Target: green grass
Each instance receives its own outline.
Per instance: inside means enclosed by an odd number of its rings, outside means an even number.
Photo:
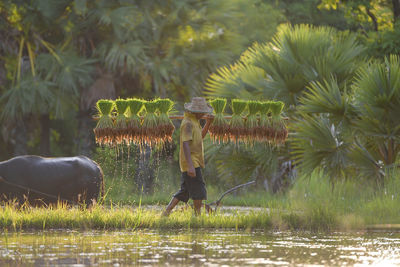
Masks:
[[[398,173],[388,173],[384,184],[379,187],[370,181],[359,179],[353,181],[349,180],[336,183],[334,188],[332,188],[327,177],[320,173],[316,172],[310,177],[303,177],[296,182],[294,186],[287,195],[287,207],[290,212],[290,220],[292,228],[327,229],[360,229],[372,224],[400,224],[400,177]]]
[[[0,228],[11,230],[32,229],[67,228],[76,229],[102,229],[171,228],[181,229],[214,228],[253,229],[255,228],[287,230],[286,229],[319,231],[334,230],[362,230],[373,224],[400,224],[400,177],[398,173],[388,173],[385,182],[379,186],[366,180],[350,180],[339,182],[332,188],[327,177],[321,173],[315,172],[309,177],[300,177],[286,194],[270,194],[251,187],[226,196],[223,200],[223,206],[232,206],[263,207],[268,209],[257,209],[249,212],[233,208],[233,211],[220,211],[211,215],[203,214],[196,218],[190,209],[183,212],[179,205],[174,212],[167,218],[161,217],[161,211],[170,200],[172,195],[179,187],[178,182],[172,182],[166,178],[156,181],[158,191],[149,195],[139,193],[129,178],[117,179],[106,178],[107,195],[103,205],[98,205],[89,210],[72,207],[59,206],[55,208],[38,208],[26,207],[18,208],[11,204],[0,207]],[[217,200],[223,191],[215,186],[208,186],[208,198],[207,203]],[[158,210],[150,210],[146,205],[159,205]]]
[[[370,181],[358,179],[343,181],[336,183],[333,189],[330,183],[328,177],[315,171],[310,177],[300,177],[291,189],[285,194],[272,194],[250,187],[232,194],[227,195],[222,202],[223,206],[265,207],[273,211],[271,218],[273,227],[285,229],[326,230],[339,229],[343,230],[352,229],[364,229],[367,225],[378,224],[400,224],[400,177],[398,173],[388,173],[384,184],[379,187]],[[140,198],[143,205],[166,205],[170,200],[172,195],[178,188],[180,184],[168,183],[156,187],[164,189],[149,195],[129,192],[135,191],[126,184],[119,185],[114,182],[114,189],[110,186],[111,190],[107,201],[112,201],[121,205],[137,205]],[[217,200],[224,191],[217,187],[208,185],[208,197],[207,204]]]
[[[0,208],[0,227],[6,230],[10,230],[17,231],[25,229],[37,229],[41,230],[58,228],[79,229],[136,229],[140,228],[175,229],[216,228],[233,228],[237,229],[258,228],[271,228],[271,217],[267,212],[259,213],[252,212],[247,214],[235,214],[227,215],[221,214],[194,216],[191,210],[181,210],[173,213],[168,217],[162,217],[161,212],[152,210],[144,210],[139,207],[133,208],[115,206],[109,207],[97,206],[89,210],[74,208],[68,208],[62,205],[55,208],[38,208],[26,207],[18,209],[9,204]]]

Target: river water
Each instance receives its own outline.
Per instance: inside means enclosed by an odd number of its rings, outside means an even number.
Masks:
[[[391,266],[400,265],[400,233],[380,232],[315,233],[305,232],[289,232],[210,230],[159,231],[149,230],[125,231],[79,231],[53,230],[51,231],[8,233],[2,233],[0,241],[0,266],[108,266],[112,265],[117,266],[131,265],[144,266],[207,266],[302,265],[370,265]]]

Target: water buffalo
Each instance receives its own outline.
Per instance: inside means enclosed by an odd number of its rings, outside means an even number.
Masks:
[[[98,198],[100,191],[104,196],[104,183],[102,170],[98,164],[85,156],[53,158],[48,158],[37,156],[27,155],[25,156],[18,156],[6,161],[0,162],[0,198],[3,200],[17,199],[20,203],[26,200],[31,204],[36,205],[42,203],[46,204],[57,203],[59,200],[74,204],[78,203],[85,203],[89,205]]]

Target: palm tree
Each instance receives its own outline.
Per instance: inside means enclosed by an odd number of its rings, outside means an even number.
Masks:
[[[2,103],[6,103],[1,116],[3,120],[12,120],[31,117],[39,119],[41,126],[41,154],[50,155],[50,116],[56,118],[62,118],[65,113],[74,108],[80,88],[89,84],[92,78],[94,60],[89,60],[77,55],[68,45],[69,41],[64,39],[62,32],[62,22],[54,23],[55,19],[62,16],[67,6],[65,1],[46,5],[41,0],[30,4],[7,1],[3,3],[2,12],[8,16],[7,24],[9,28],[5,32],[19,47],[12,52],[7,54],[9,58],[13,58],[17,63],[15,67],[8,70],[13,76],[8,88],[1,98]],[[58,43],[58,45],[51,44]]]
[[[360,138],[368,149],[373,153],[378,155],[377,160],[383,162],[384,166],[391,166],[396,162],[398,154],[400,150],[400,117],[395,115],[400,111],[400,65],[399,56],[392,55],[388,58],[384,58],[384,62],[378,61],[374,61],[360,70],[353,86],[354,94],[354,104],[357,109],[357,118],[355,123],[355,127],[359,133]]]
[[[285,25],[280,27],[272,42],[254,45],[244,52],[237,63],[228,67],[221,68],[215,73],[210,76],[206,86],[206,95],[212,97],[219,96],[231,98],[239,97],[251,99],[274,99],[284,101],[288,107],[286,113],[290,120],[289,126],[292,133],[289,147],[278,152],[275,156],[281,159],[280,163],[289,161],[294,159],[303,166],[304,171],[312,171],[319,166],[323,166],[332,171],[333,177],[343,174],[346,169],[349,147],[351,142],[347,140],[348,132],[342,130],[354,115],[354,106],[347,101],[351,98],[346,90],[352,83],[359,68],[365,63],[364,54],[364,47],[358,44],[352,35],[338,32],[332,28],[303,25],[291,26]],[[227,156],[224,161],[228,162],[232,161],[240,165],[233,156]],[[272,157],[267,150],[264,155],[258,155],[262,158]],[[324,115],[329,110],[330,116]]]
[[[383,61],[375,60],[364,66],[358,71],[355,79],[351,86],[351,91],[339,92],[337,82],[333,80],[320,84],[313,85],[302,100],[303,105],[300,109],[302,114],[295,128],[295,134],[293,139],[294,147],[294,153],[301,164],[306,170],[311,172],[314,168],[319,167],[329,171],[341,170],[346,176],[356,176],[360,173],[381,183],[387,169],[394,168],[400,148],[399,138],[400,122],[398,116],[400,100],[400,72],[398,56],[391,56]]]
[[[221,68],[216,73],[211,75],[206,86],[206,94],[210,96],[217,96],[234,97],[237,93],[244,94],[246,90],[250,95],[261,96],[270,99],[278,99],[285,102],[287,106],[299,104],[299,99],[307,89],[311,82],[322,81],[334,76],[342,87],[349,82],[363,61],[363,53],[365,49],[357,43],[354,36],[339,32],[329,27],[315,27],[307,25],[282,25],[271,42],[263,44],[256,44],[243,53],[239,61],[229,68]]]

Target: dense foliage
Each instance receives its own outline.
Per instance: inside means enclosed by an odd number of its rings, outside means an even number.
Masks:
[[[135,96],[140,97],[168,96],[182,102],[201,92],[203,82],[210,72],[234,59],[243,49],[254,41],[265,41],[272,35],[278,22],[279,12],[272,10],[271,6],[256,0],[250,2],[241,0],[223,1],[219,0],[205,1],[188,0],[168,1],[124,1],[120,0],[104,1],[80,0],[44,1],[15,1],[8,0],[0,2],[0,55],[0,74],[2,130],[11,133],[2,137],[10,149],[1,149],[3,159],[18,154],[32,153],[53,154],[60,149],[62,155],[80,153],[89,154],[93,146],[85,147],[87,143],[94,144],[90,129],[93,125],[90,116],[98,99]],[[69,133],[57,123],[75,117],[79,119]],[[76,142],[68,145],[69,151],[60,142]]]
[[[182,103],[197,95],[254,100],[269,100],[282,101],[285,105],[284,116],[289,117],[290,141],[278,149],[265,144],[252,147],[240,145],[216,145],[205,143],[209,169],[216,172],[221,180],[233,184],[254,178],[275,191],[291,183],[297,166],[308,174],[318,167],[327,172],[332,180],[343,177],[354,177],[360,174],[382,181],[385,169],[396,167],[399,144],[398,120],[399,108],[399,63],[400,9],[398,1],[380,0],[302,0],[298,1],[286,0],[139,0],[82,0],[38,1],[6,0],[0,2],[0,121],[0,159],[6,159],[14,155],[33,154],[61,156],[93,153],[95,140],[92,131],[96,124],[91,117],[96,113],[95,104],[99,99],[168,97],[176,101],[176,109],[182,111]],[[124,133],[128,142],[137,140],[138,114],[143,107],[141,103],[132,101],[127,103],[134,112],[121,114],[121,118],[127,115],[129,132]],[[283,123],[282,118],[276,117],[274,122],[265,116],[260,125],[254,125],[254,136],[274,123]],[[238,115],[235,124],[239,131],[228,136],[224,139],[241,140],[240,131],[248,131]],[[105,115],[98,128],[106,135],[111,121]],[[136,172],[155,169],[141,165],[140,160],[132,163]],[[176,157],[177,145],[173,144],[166,152],[170,158]],[[144,173],[136,180],[147,179],[152,183],[154,174]],[[165,127],[174,129],[169,120]]]
[[[357,42],[353,35],[336,31],[331,28],[300,25],[300,26],[282,26],[272,42],[251,47],[242,56],[238,62],[228,68],[224,67],[210,77],[207,89],[209,95],[226,96],[247,95],[253,98],[273,98],[281,100],[292,107],[287,113],[291,120],[292,134],[288,148],[281,152],[287,159],[294,159],[305,173],[311,173],[318,167],[330,175],[331,181],[345,177],[356,177],[361,174],[382,182],[386,168],[395,168],[399,150],[400,122],[395,114],[399,114],[400,86],[399,57],[395,56],[386,57],[383,61],[378,59],[372,60],[366,57],[366,48]],[[225,161],[236,161],[233,156]]]

